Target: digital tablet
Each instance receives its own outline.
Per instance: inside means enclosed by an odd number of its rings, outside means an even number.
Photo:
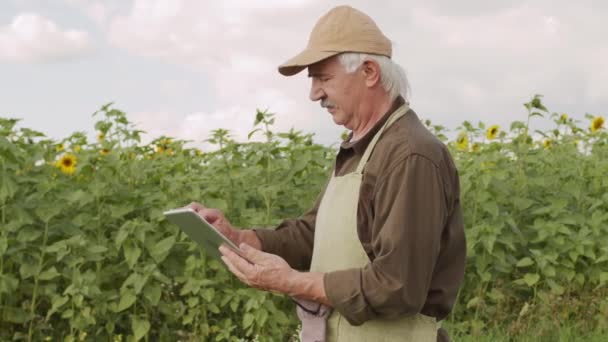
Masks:
[[[221,254],[217,248],[223,244],[229,247],[242,257],[246,259],[238,247],[230,240],[212,225],[190,208],[179,208],[163,212],[168,220],[181,228],[190,238],[198,243],[205,251],[209,255],[221,261]]]

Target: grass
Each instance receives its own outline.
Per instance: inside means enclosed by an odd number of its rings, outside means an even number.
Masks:
[[[558,327],[547,329],[548,325],[541,322],[537,325],[530,325],[525,331],[521,331],[515,334],[512,333],[503,328],[497,328],[488,330],[478,334],[473,334],[462,332],[458,332],[458,327],[454,327],[447,324],[444,325],[450,334],[452,341],[457,342],[554,342],[568,342],[572,341],[597,342],[604,342],[608,341],[608,330],[602,330],[584,331],[573,324],[568,324]]]

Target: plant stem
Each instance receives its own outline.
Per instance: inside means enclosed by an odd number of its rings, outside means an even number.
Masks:
[[[267,119],[264,123],[265,127],[265,131],[267,139],[266,144],[266,161],[267,161],[265,169],[266,183],[266,190],[270,186],[271,166],[271,156],[272,138]],[[270,194],[267,194],[263,197],[265,198],[266,214],[265,221],[265,225],[270,225],[270,220],[272,203]]]
[[[4,226],[6,222],[5,217],[5,211],[6,203],[4,199],[3,199],[2,203],[1,212],[1,220],[2,226]],[[3,295],[4,294],[0,293],[0,305],[2,308],[0,312],[0,317],[4,317],[4,310]],[[4,260],[4,251],[0,256],[0,275],[4,274],[3,273]],[[4,236],[4,231],[0,231],[0,238],[3,234]],[[5,173],[4,166],[4,162],[2,162],[3,173],[4,171]],[[7,235],[7,244],[8,242],[8,233]]]
[[[37,293],[39,280],[39,276],[42,268],[45,254],[48,235],[48,229],[49,225],[47,221],[45,224],[45,229],[43,237],[43,242],[40,256],[37,269],[37,273],[35,276],[34,286],[31,305],[30,308],[31,321],[30,322],[28,332],[28,341],[32,341],[33,328],[34,318],[33,320],[34,315],[34,311],[36,306]]]
[[[227,174],[230,185],[229,194],[228,192],[227,211],[228,213],[232,213],[232,208],[234,204],[233,198],[233,194],[235,187],[234,181],[231,174],[230,166],[227,159],[226,152],[225,150],[224,152],[224,138],[222,137],[221,136],[218,142],[220,149],[222,153],[222,160],[226,168],[226,174]]]

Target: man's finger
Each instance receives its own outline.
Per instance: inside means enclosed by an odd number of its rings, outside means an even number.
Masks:
[[[192,209],[196,212],[198,212],[207,208],[203,205],[197,202],[191,202],[190,204],[185,207],[187,207]]]
[[[231,272],[244,283],[248,285],[247,279],[243,273],[238,270],[226,256],[222,256],[221,258]]]
[[[255,264],[259,264],[266,260],[266,254],[268,253],[265,253],[256,249],[245,243],[241,243],[239,247],[245,257],[253,263]]]
[[[253,265],[245,259],[229,248],[223,245],[219,249],[223,256],[227,258],[232,264],[235,267],[243,274],[247,276],[253,273],[254,271]]]
[[[221,211],[217,209],[205,208],[203,206],[203,209],[199,210],[198,213],[201,216],[211,224],[215,224],[218,220],[223,218],[223,215]]]

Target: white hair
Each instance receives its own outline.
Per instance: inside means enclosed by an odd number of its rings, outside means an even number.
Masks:
[[[362,53],[349,52],[338,54],[340,63],[345,69],[347,73],[352,73],[367,60],[373,60],[379,64],[381,73],[380,78],[382,86],[387,92],[391,101],[395,100],[399,94],[407,101],[408,101],[410,87],[405,72],[401,66],[386,56]]]

